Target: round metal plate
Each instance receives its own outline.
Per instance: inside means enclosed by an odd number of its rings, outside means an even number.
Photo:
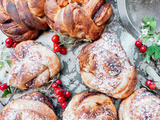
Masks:
[[[127,31],[133,35],[133,37],[137,38],[138,37],[140,33],[140,29],[142,21],[142,17],[154,17],[157,22],[157,31],[160,31],[160,0],[117,0],[117,3],[119,12],[122,22],[124,26],[127,30]]]

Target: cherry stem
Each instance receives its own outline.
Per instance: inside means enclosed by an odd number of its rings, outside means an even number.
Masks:
[[[3,104],[1,100],[0,102],[2,106],[5,106],[7,104]]]
[[[17,88],[15,88],[12,94],[6,104],[8,104],[10,102],[17,90]]]
[[[58,98],[56,94],[51,94],[53,95],[49,96],[50,97]]]

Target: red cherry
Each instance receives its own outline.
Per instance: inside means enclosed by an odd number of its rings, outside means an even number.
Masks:
[[[8,48],[11,48],[12,45],[8,44],[6,44],[4,45]]]
[[[59,52],[60,50],[60,46],[55,46],[55,44],[53,49],[55,52]]]
[[[2,83],[4,84],[0,84],[0,90],[3,91],[7,89],[8,88],[7,83]]]
[[[61,89],[61,86],[60,88],[59,84],[57,88],[54,88],[54,90],[59,89]]]
[[[12,46],[13,47],[15,48],[18,44],[17,42],[14,42]]]
[[[67,99],[63,96],[59,96],[57,99],[58,102],[62,103]]]
[[[65,97],[68,98],[72,95],[71,94],[70,91],[66,91],[65,93]]]
[[[141,47],[142,45],[142,43],[138,38],[136,42],[135,43],[136,48],[137,47]]]
[[[65,92],[66,92],[63,88],[62,91],[61,96],[64,96],[65,98]]]
[[[61,104],[61,108],[65,109],[66,108],[68,103],[65,101],[62,103]]]
[[[58,84],[57,83],[53,83],[52,86],[53,89],[58,88]]]
[[[59,79],[57,79],[55,83],[59,84],[57,85],[62,85],[62,81]]]
[[[63,46],[60,50],[60,53],[64,55],[67,54],[67,49],[64,47]]]
[[[62,93],[62,89],[55,89],[55,94],[57,95],[61,95]]]
[[[141,53],[142,51],[142,53],[146,52],[147,48],[145,46],[141,46],[139,49]]]
[[[59,43],[54,43],[54,46],[59,46]]]
[[[12,46],[13,42],[14,41],[10,38],[8,38],[5,40],[5,44],[7,44],[11,46]]]
[[[58,35],[54,35],[52,38],[52,41],[56,43],[60,42],[59,41],[59,36]]]
[[[147,80],[146,83],[146,84],[148,88],[152,82],[151,80]]]
[[[149,87],[152,91],[153,90],[156,88],[156,84],[153,82],[152,82]]]

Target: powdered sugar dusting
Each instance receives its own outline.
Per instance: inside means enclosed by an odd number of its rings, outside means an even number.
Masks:
[[[75,109],[74,111],[72,110],[69,111],[68,115],[63,117],[63,120],[94,120],[92,119],[102,120],[102,119],[107,117],[108,116],[112,116],[112,117],[113,118],[109,120],[115,120],[115,118],[113,116],[115,116],[115,114],[104,105],[101,106],[104,111],[102,113],[102,111],[97,109],[94,115],[90,114],[86,114],[85,112],[81,111],[80,110],[81,116],[76,116],[74,112],[77,110]],[[90,111],[94,110],[89,107],[85,106],[85,108],[90,110]]]
[[[94,47],[90,50],[90,55],[89,60],[94,59],[94,60],[96,63],[96,69],[94,73],[94,74],[96,77],[91,82],[92,85],[96,87],[96,89],[98,88],[102,91],[110,91],[112,90],[120,84],[123,79],[126,79],[126,75],[129,74],[127,71],[131,66],[128,63],[128,57],[127,57],[125,52],[121,46],[118,40],[115,39],[112,34],[108,33],[104,35],[103,35],[102,39],[97,42],[96,43]]]
[[[26,41],[28,42],[24,42],[17,46],[13,52],[12,57],[13,55],[13,60],[11,61],[15,61],[12,64],[12,68],[10,73],[8,83],[13,86],[16,87],[23,89],[27,89],[29,87],[39,87],[47,83],[49,79],[53,78],[60,70],[60,62],[58,56],[52,51],[46,47],[42,46],[42,45],[32,41]],[[13,78],[15,81],[15,82],[12,80]]]
[[[131,119],[142,120],[156,120],[160,119],[160,99],[152,94],[153,93],[148,92],[144,92],[142,89],[135,98],[132,104],[131,112],[130,117]]]

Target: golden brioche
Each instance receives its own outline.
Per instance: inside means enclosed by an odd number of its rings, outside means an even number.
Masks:
[[[62,34],[69,35],[72,37],[77,38],[87,38],[93,40],[98,39],[102,33],[104,29],[106,24],[105,25],[106,22],[111,16],[113,12],[112,6],[104,0],[46,0],[45,7],[45,13],[47,17],[47,22],[51,29],[53,30],[60,31]]]
[[[20,42],[22,41],[36,38],[39,34],[39,30],[45,30],[48,28],[46,20],[42,18],[44,15],[44,8],[45,0],[5,0],[1,0],[0,3],[0,28],[4,34],[5,34],[9,37],[18,42]]]

